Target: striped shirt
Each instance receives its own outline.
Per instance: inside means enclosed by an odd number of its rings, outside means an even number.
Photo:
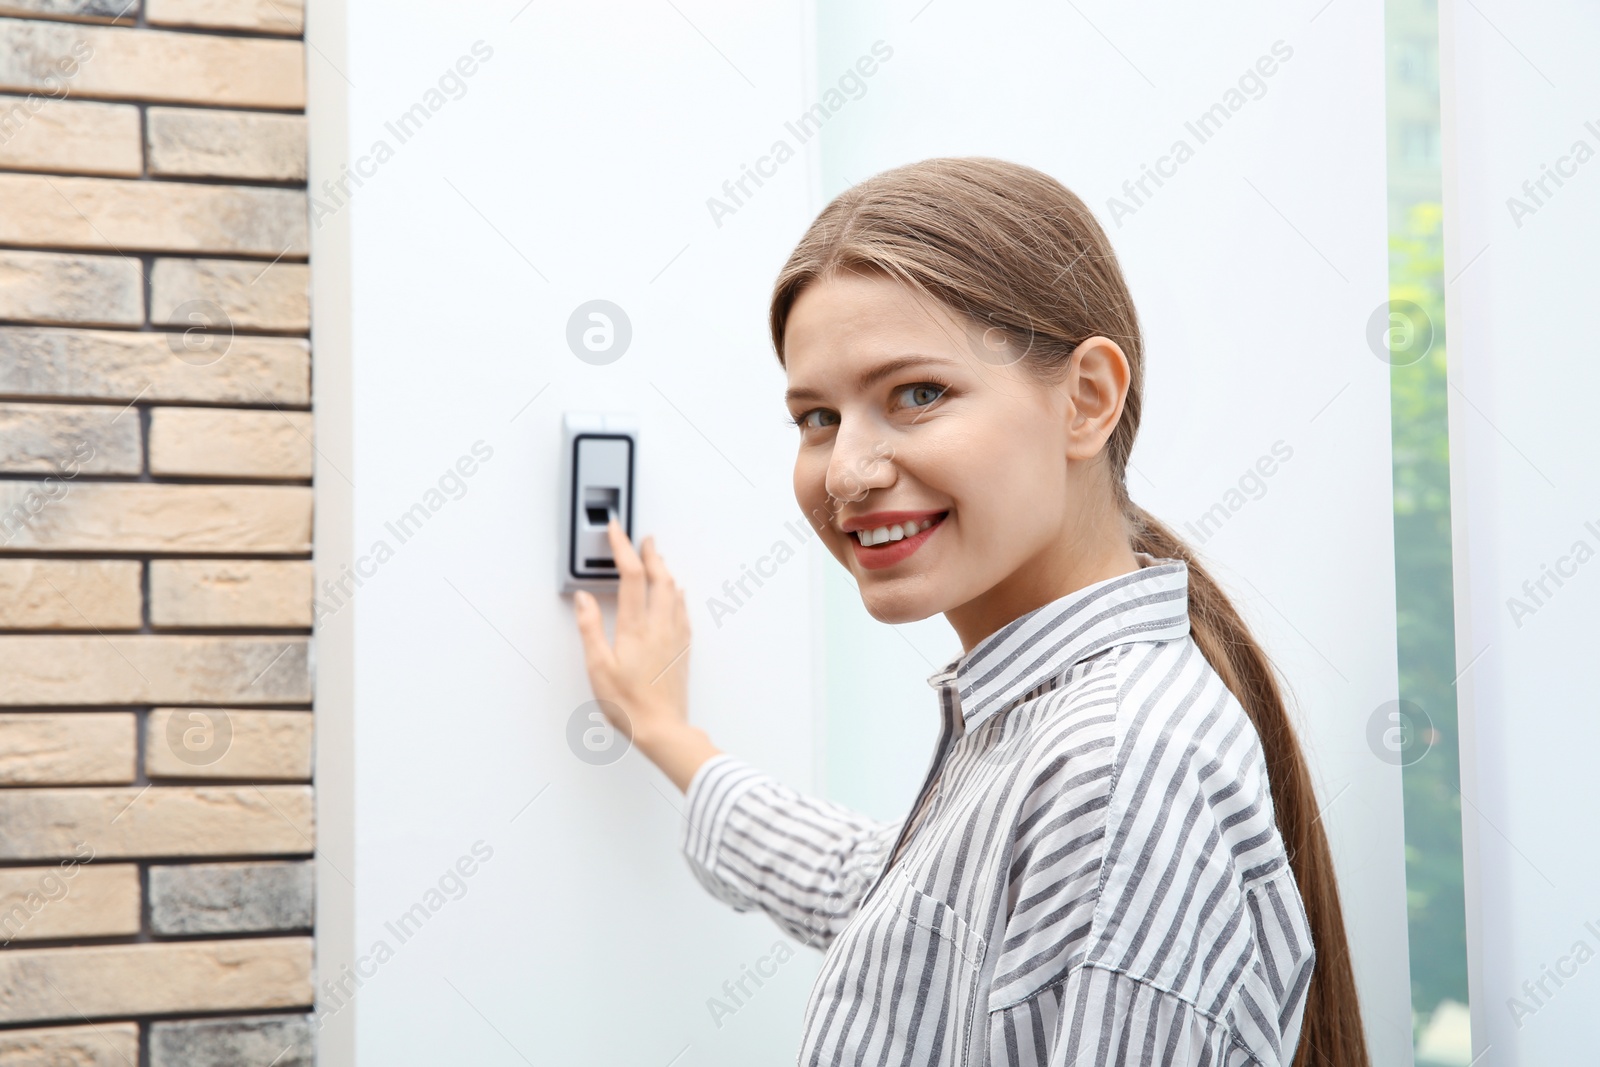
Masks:
[[[762,910],[792,937],[826,952],[806,1009],[798,1063],[805,1065],[1199,1065],[1227,1067],[1288,1065],[1297,1044],[1314,954],[1305,912],[1275,821],[1262,749],[1249,717],[1201,654],[1189,631],[1187,564],[1138,553],[1141,569],[1076,590],[1015,620],[927,678],[939,694],[943,728],[926,778],[908,817],[886,823],[794,790],[731,754],[721,752],[699,768],[688,786],[681,848],[696,879],[736,911]]]

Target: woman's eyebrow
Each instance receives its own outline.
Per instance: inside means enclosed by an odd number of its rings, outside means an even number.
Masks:
[[[958,362],[946,358],[919,354],[909,354],[888,359],[865,370],[858,375],[855,382],[856,391],[865,391],[885,378],[912,367],[930,364],[952,367],[958,366]],[[787,390],[783,398],[787,404],[799,400],[820,400],[824,398],[821,391],[807,387],[795,387]]]

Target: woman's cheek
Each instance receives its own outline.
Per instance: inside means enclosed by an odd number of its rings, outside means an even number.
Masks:
[[[793,488],[797,503],[815,528],[827,519],[826,492],[823,478],[824,473],[815,460],[803,455],[796,462],[793,479]]]

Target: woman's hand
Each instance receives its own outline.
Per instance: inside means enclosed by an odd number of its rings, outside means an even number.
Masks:
[[[677,736],[687,727],[688,651],[691,637],[685,598],[654,546],[653,535],[645,538],[638,554],[614,518],[608,523],[608,537],[620,579],[618,594],[614,644],[607,641],[601,610],[593,595],[581,590],[575,594],[575,611],[593,692],[611,725],[658,763],[653,751],[659,741]]]

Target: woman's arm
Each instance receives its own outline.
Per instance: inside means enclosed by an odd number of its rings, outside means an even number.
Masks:
[[[715,897],[740,912],[759,908],[802,944],[825,950],[859,908],[867,890],[882,868],[904,820],[881,822],[839,805],[800,792],[733,755],[721,753],[705,761],[689,783],[679,847],[698,881]]]
[[[705,762],[722,751],[713,744],[705,732],[687,723],[678,723],[670,725],[658,734],[635,735],[634,745],[665,774],[681,792],[686,792],[696,773]]]
[[[694,875],[711,894],[740,911],[759,908],[803,943],[822,948],[844,927],[882,866],[902,822],[880,822],[826,801],[809,797],[717,748],[702,729],[689,724],[686,705],[690,633],[684,597],[648,536],[637,554],[615,519],[608,525],[608,536],[620,576],[614,642],[608,641],[598,603],[585,591],[574,598],[593,693],[607,718],[686,795],[680,845]]]

